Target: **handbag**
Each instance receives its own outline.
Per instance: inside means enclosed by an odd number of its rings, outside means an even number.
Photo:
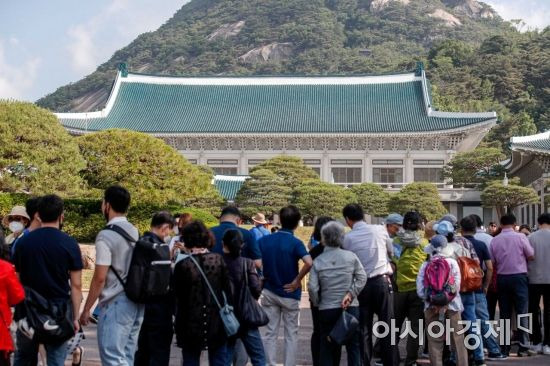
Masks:
[[[264,326],[269,323],[269,319],[264,310],[254,298],[250,292],[247,269],[245,260],[242,261],[243,267],[243,275],[245,280],[241,287],[238,305],[237,307],[239,318],[243,324],[251,328],[254,328]]]
[[[339,345],[343,345],[349,342],[352,338],[356,332],[359,326],[359,322],[356,317],[344,310],[341,317],[338,320],[331,331],[329,335],[330,340],[335,343]]]
[[[48,300],[29,287],[24,287],[25,293],[25,300],[16,306],[17,312],[17,319],[18,329],[28,338],[35,342],[55,345],[59,345],[70,339],[75,335],[75,331],[72,319],[72,304],[70,300],[56,302]]]
[[[228,304],[227,301],[226,295],[222,290],[223,301],[224,299],[224,305],[222,306],[215,293],[209,281],[201,267],[191,254],[189,257],[193,262],[199,271],[219,309],[219,314],[224,326],[225,331],[228,337],[234,336],[239,331],[240,324],[235,315],[233,307]]]

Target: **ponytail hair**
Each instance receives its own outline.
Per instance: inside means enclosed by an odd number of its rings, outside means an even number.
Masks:
[[[241,254],[241,250],[243,246],[243,238],[242,233],[238,230],[232,229],[226,231],[224,235],[222,240],[223,244],[229,251],[229,256],[233,258],[238,258]]]

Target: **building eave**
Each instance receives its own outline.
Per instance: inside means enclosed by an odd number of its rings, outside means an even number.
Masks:
[[[525,136],[521,136],[511,137],[510,141],[512,145],[512,147],[516,144],[526,143],[545,139],[550,139],[550,131],[545,132],[533,135]]]
[[[331,132],[311,133],[279,133],[275,132],[265,133],[224,132],[209,133],[195,132],[169,132],[165,133],[140,131],[158,137],[166,138],[167,137],[226,137],[230,136],[237,137],[272,137],[275,135],[279,137],[353,137],[361,136],[368,137],[404,137],[437,136],[466,133],[476,130],[488,130],[496,124],[496,118],[491,120],[483,121],[479,123],[452,129],[433,131],[427,131],[409,132],[405,131],[401,132],[369,133],[335,133]],[[86,130],[73,128],[64,126],[70,134],[81,135],[102,131],[100,130]]]
[[[528,147],[517,145],[512,145],[511,148],[512,151],[516,151],[535,155],[550,155],[550,150]]]

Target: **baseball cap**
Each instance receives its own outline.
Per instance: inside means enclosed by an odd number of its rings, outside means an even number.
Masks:
[[[458,222],[457,217],[451,214],[446,214],[438,221],[440,222],[445,221],[449,222],[454,226],[456,226]]]
[[[385,222],[386,225],[393,224],[402,225],[403,223],[403,216],[400,216],[402,215],[395,213],[391,213],[393,214],[390,214],[386,217]]]
[[[430,241],[431,246],[435,249],[439,248],[443,248],[447,246],[448,242],[445,236],[441,235],[435,235]]]
[[[433,228],[437,234],[443,235],[445,236],[449,234],[450,233],[454,233],[454,227],[451,222],[443,220],[433,226]]]

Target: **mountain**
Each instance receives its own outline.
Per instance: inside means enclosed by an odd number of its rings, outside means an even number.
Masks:
[[[126,62],[132,72],[173,75],[222,74],[332,74],[377,73],[412,70],[416,61],[425,59],[433,46],[444,40],[457,40],[473,46],[479,46],[483,40],[491,36],[514,32],[513,28],[502,20],[490,6],[473,0],[193,0],[181,8],[175,15],[156,31],[143,34],[127,46],[117,52],[94,72],[81,80],[62,87],[36,102],[41,106],[57,111],[88,111],[101,109],[106,102],[119,63]]]
[[[88,111],[101,109],[106,102],[120,62],[126,62],[130,71],[153,74],[186,75],[364,74],[409,71],[413,69],[416,61],[424,61],[432,86],[434,105],[440,109],[454,111],[498,111],[499,123],[487,136],[484,143],[503,146],[507,150],[510,136],[527,135],[550,129],[550,26],[542,31],[518,32],[509,22],[504,22],[490,6],[474,0],[192,0],[156,31],[143,34],[82,80],[62,87],[38,101],[39,105],[55,111]]]

